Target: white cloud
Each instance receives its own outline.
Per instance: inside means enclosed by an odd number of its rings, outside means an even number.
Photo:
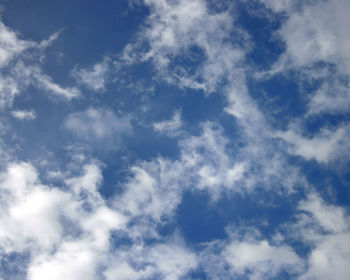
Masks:
[[[165,81],[169,82],[181,88],[186,87],[201,89],[208,94],[217,91],[225,95],[227,101],[225,112],[235,117],[246,146],[238,151],[231,159],[227,156],[227,152],[224,148],[226,144],[220,141],[220,137],[206,139],[204,134],[200,137],[188,138],[180,143],[183,154],[182,163],[193,173],[196,187],[210,190],[214,198],[224,189],[233,188],[237,190],[248,189],[253,189],[259,180],[267,186],[279,185],[286,189],[292,190],[296,181],[300,181],[298,177],[298,171],[286,164],[283,154],[275,148],[272,142],[273,129],[269,126],[255,101],[250,97],[246,82],[246,67],[244,63],[246,52],[250,50],[249,40],[247,34],[234,24],[234,5],[230,11],[220,12],[210,10],[205,1],[164,1],[150,0],[145,2],[150,8],[150,15],[145,26],[135,42],[124,49],[123,55],[126,63],[137,63],[147,61],[151,61]],[[265,1],[273,10],[293,12],[294,3],[287,1]],[[175,61],[180,58],[185,59],[193,57],[192,68],[173,67]],[[287,180],[283,174],[288,171],[291,175]],[[197,57],[191,52],[191,48],[196,48]],[[146,51],[139,46],[150,46]],[[219,143],[213,143],[212,139],[216,139]],[[187,146],[193,140],[192,146]]]
[[[298,220],[296,224],[289,227],[290,234],[300,241],[305,242],[311,246],[310,252],[307,256],[307,267],[305,273],[302,273],[298,279],[302,280],[311,279],[318,279],[322,280],[331,279],[344,280],[348,278],[350,271],[348,264],[350,260],[350,250],[348,245],[350,241],[350,220],[345,209],[339,206],[331,205],[325,201],[315,192],[311,192],[306,199],[299,203],[298,208],[301,212],[297,215]]]
[[[16,95],[20,93],[19,86],[16,80],[16,79],[13,78],[9,76],[0,76],[0,109],[2,109],[8,106],[11,106]]]
[[[148,0],[144,2],[150,7],[150,15],[147,19],[146,24],[138,36],[136,42],[127,45],[122,54],[122,59],[127,64],[149,61],[154,65],[161,79],[180,88],[188,88],[203,90],[206,94],[218,92],[226,96],[227,104],[225,111],[238,119],[250,135],[256,134],[256,127],[261,132],[265,126],[263,117],[254,101],[250,98],[246,83],[246,66],[244,62],[246,53],[250,48],[248,36],[234,21],[234,5],[230,6],[228,10],[214,11],[210,9],[206,2],[201,0],[191,1],[172,1]],[[189,66],[183,67],[177,63],[177,59],[192,61]],[[144,45],[148,46],[145,51]]]
[[[242,191],[246,177],[246,163],[239,161],[235,162],[228,154],[226,148],[227,140],[222,134],[222,130],[211,123],[204,123],[201,135],[189,137],[182,139],[179,144],[180,156],[178,160],[170,160],[159,157],[149,162],[142,162],[132,167],[131,171],[132,175],[129,180],[125,183],[125,190],[121,196],[116,197],[116,207],[126,216],[138,218],[140,225],[142,219],[146,224],[168,220],[173,217],[174,212],[181,201],[182,193],[186,190],[193,190],[200,189],[208,190],[214,200],[219,198],[222,192],[229,191]]]
[[[167,245],[169,244],[163,245],[162,244],[152,248],[149,252],[148,258],[153,263],[157,264],[157,268],[156,273],[160,272],[165,280],[174,280],[179,279],[182,275],[186,274],[197,266],[197,260],[195,254],[186,249],[181,246],[177,245]]]
[[[172,161],[159,158],[150,162],[139,163],[133,167],[129,178],[123,186],[124,192],[115,196],[114,206],[108,206],[97,191],[102,180],[101,171],[98,165],[93,163],[83,165],[81,174],[72,177],[62,172],[64,188],[60,189],[43,185],[39,181],[37,172],[31,165],[24,163],[12,165],[1,177],[1,191],[5,194],[1,222],[10,225],[16,221],[14,228],[23,228],[26,235],[9,234],[10,227],[0,235],[0,247],[7,252],[22,252],[26,250],[33,252],[28,268],[28,279],[59,279],[63,277],[70,279],[99,279],[98,270],[108,279],[133,279],[142,279],[152,277],[160,277],[171,280],[180,278],[196,268],[201,261],[195,253],[190,250],[181,242],[168,241],[164,242],[155,229],[156,224],[165,222],[174,215],[176,209],[180,202],[183,191],[190,188],[207,188],[215,193],[215,188],[231,187],[242,178],[246,166],[232,162],[225,153],[225,139],[212,124],[204,124],[202,135],[190,138],[181,144],[182,154],[179,160]],[[274,275],[285,268],[292,269],[297,261],[295,255],[285,246],[275,246],[262,242],[244,241],[241,246],[233,240],[221,256],[238,274],[245,267],[253,270],[253,265],[258,268],[249,275]],[[112,230],[119,230],[133,241],[132,245],[110,251],[110,234]],[[255,259],[247,261],[242,254],[234,255],[235,251],[249,252],[252,248],[260,253]],[[142,240],[148,236],[160,241],[148,246]],[[240,258],[241,262],[234,262],[237,267],[233,267],[230,259]],[[11,212],[18,213],[14,216],[7,214],[8,209],[18,209]],[[211,168],[213,173],[204,172],[206,168]],[[281,258],[288,256],[289,262]],[[279,257],[279,261],[274,258],[273,254]],[[221,162],[220,166],[216,167],[217,162]],[[231,250],[233,246],[238,250]],[[13,239],[8,240],[7,235]]]
[[[182,186],[177,185],[179,175],[169,162],[160,161],[146,163],[132,174],[129,181],[125,185],[126,192],[116,196],[115,207],[109,206],[97,191],[102,181],[101,168],[95,163],[89,163],[82,166],[81,174],[72,177],[62,172],[64,186],[60,188],[44,185],[39,181],[39,175],[33,166],[27,163],[13,163],[0,176],[1,207],[0,222],[0,249],[3,254],[29,252],[30,258],[27,268],[27,280],[52,279],[104,279],[102,275],[108,279],[140,279],[155,277],[171,280],[179,279],[197,267],[198,261],[196,254],[187,248],[180,237],[165,241],[156,235],[158,241],[149,245],[141,240],[148,237],[147,231],[154,230],[154,223],[142,223],[142,219],[154,219],[157,224],[164,215],[171,215],[182,198],[177,194]],[[132,245],[128,245],[117,248],[110,247],[112,231],[125,235],[133,241]],[[140,225],[146,228],[140,231]],[[136,217],[137,223],[132,222]]]
[[[328,63],[336,66],[336,70],[332,70],[332,74],[340,75],[349,75],[350,58],[349,54],[350,46],[350,41],[347,35],[347,27],[350,23],[349,18],[346,11],[349,9],[349,2],[345,0],[323,1],[307,1],[261,0],[264,4],[275,12],[285,12],[287,17],[287,21],[283,23],[281,28],[277,33],[284,41],[286,45],[286,51],[280,57],[277,63],[272,67],[267,76],[292,69],[299,71],[306,79],[318,77],[322,70],[317,63],[322,62]],[[337,110],[335,107],[339,104],[340,110],[345,106],[339,102],[343,97],[343,93],[337,94],[335,89],[328,88],[331,92],[316,98],[316,107],[330,108],[331,113]],[[330,96],[329,102],[335,101],[337,105],[329,104],[325,105],[323,101],[325,96]]]
[[[36,114],[34,110],[12,110],[11,113],[13,117],[18,119],[21,120],[32,120],[36,119]]]
[[[302,260],[299,258],[291,247],[284,245],[276,246],[270,245],[265,239],[260,241],[240,242],[234,241],[226,247],[222,254],[226,261],[230,266],[231,273],[234,275],[248,275],[249,279],[270,279],[277,276],[282,271],[297,272],[302,264]]]
[[[317,223],[325,230],[330,232],[337,233],[349,230],[350,221],[346,217],[344,209],[340,207],[332,206],[333,205],[328,205],[323,201],[319,195],[313,193],[308,196],[307,200],[302,201],[299,205],[299,209],[306,212],[310,213]]]
[[[350,88],[342,83],[338,80],[334,81],[327,81],[314,93],[310,97],[308,105],[308,115],[315,115],[325,113],[336,114],[340,114],[344,113],[349,112],[350,108]]]
[[[106,58],[101,62],[96,64],[90,69],[86,69],[82,68],[81,69],[75,68],[72,72],[73,77],[80,83],[85,85],[88,88],[92,90],[97,92],[101,92],[105,90],[105,86],[108,73],[109,69],[109,60],[110,59]]]
[[[171,136],[176,136],[181,132],[182,124],[181,112],[180,111],[176,111],[173,115],[173,117],[169,120],[158,122],[154,123],[153,126],[155,130],[161,133],[164,133]]]
[[[52,81],[51,77],[43,73],[41,69],[38,65],[27,65],[20,61],[19,62],[11,66],[10,73],[3,75],[0,79],[0,108],[11,107],[16,96],[26,89],[31,85],[50,93],[56,96],[62,97],[63,99],[70,100],[79,96],[81,91],[75,87],[63,87]]]
[[[44,54],[45,49],[51,45],[59,36],[59,32],[55,33],[47,39],[40,42],[36,42],[29,40],[24,40],[20,38],[20,34],[18,34],[11,29],[0,22],[0,70],[2,71],[0,81],[0,109],[4,109],[6,107],[11,107],[16,96],[30,85],[34,86],[69,100],[79,95],[79,91],[76,87],[65,88],[53,82],[51,77],[44,73],[43,72],[40,66],[40,62],[43,62]]]
[[[0,23],[0,68],[6,66],[9,62],[11,60],[17,55],[21,53],[25,50],[29,48],[34,47],[36,43],[35,43],[31,41],[26,41],[18,38],[18,34],[17,34],[12,30],[6,26],[1,22]]]
[[[67,185],[68,185],[73,189],[76,194],[80,194],[82,190],[86,189],[90,191],[91,193],[95,193],[97,190],[97,185],[98,187],[101,183],[103,178],[101,174],[100,169],[96,164],[88,164],[83,167],[83,175],[79,177],[70,178],[65,181]]]
[[[104,273],[106,280],[123,280],[144,279],[148,279],[156,277],[160,277],[161,279],[172,280],[180,279],[192,270],[196,268],[198,264],[198,260],[196,255],[181,244],[175,243],[171,240],[166,243],[161,243],[151,247],[136,246],[129,249],[129,254],[116,254],[113,261],[108,269]],[[127,257],[131,258],[129,261]]]
[[[321,163],[326,163],[326,164],[335,159],[338,159],[345,155],[349,152],[349,147],[346,143],[346,139],[349,132],[347,131],[349,130],[347,126],[343,127],[340,127],[334,130],[323,129],[320,133],[309,138],[303,136],[296,130],[292,128],[284,132],[280,132],[276,133],[276,136],[281,138],[287,142],[291,146],[287,149],[289,153],[304,157],[305,159],[310,160],[314,159]]]
[[[64,88],[57,84],[53,82],[52,81],[50,77],[46,75],[41,73],[34,68],[34,76],[36,79],[37,85],[38,87],[53,93],[64,98],[69,100],[76,97],[80,95],[80,90],[74,87],[72,88]]]
[[[125,116],[121,117],[117,116],[114,112],[106,108],[89,108],[84,111],[70,114],[67,118],[64,123],[65,128],[69,130],[79,138],[85,141],[95,143],[100,143],[109,148],[117,148],[121,143],[122,137],[130,133],[132,128],[129,118]]]
[[[148,0],[144,2],[151,8],[151,13],[147,20],[147,24],[137,41],[133,44],[129,44],[124,50],[122,58],[126,63],[132,63],[151,60],[158,71],[158,74],[166,81],[180,87],[187,87],[197,89],[201,89],[209,93],[217,90],[217,85],[227,76],[234,76],[239,68],[239,65],[244,57],[244,50],[233,43],[224,42],[234,33],[238,40],[243,43],[245,36],[242,31],[234,25],[233,19],[228,12],[212,13],[207,7],[205,1],[200,0],[188,1],[183,0],[175,2],[170,1]],[[191,60],[199,60],[193,64],[199,64],[193,69],[186,69],[183,67],[171,67],[171,61],[180,55]],[[198,47],[203,54],[196,53],[197,57],[190,51],[191,47]],[[139,49],[145,41],[149,44],[149,50]]]
[[[49,248],[59,241],[62,231],[58,218],[61,212],[60,207],[69,201],[69,196],[55,189],[51,190],[39,185],[37,181],[37,174],[33,167],[28,164],[22,163],[10,165],[6,174],[2,174],[1,187],[1,192],[3,193],[2,204],[2,213],[0,221],[3,226],[0,235],[0,243],[3,250],[8,251],[22,251],[31,247],[32,242],[44,248]]]
[[[347,113],[350,107],[349,100],[349,89],[348,80],[350,73],[350,42],[348,34],[348,28],[350,21],[347,12],[350,7],[350,2],[345,0],[307,1],[287,1],[261,0],[266,6],[270,8],[275,12],[285,12],[287,19],[282,25],[280,30],[277,33],[285,43],[286,49],[278,61],[268,73],[268,77],[274,74],[291,70],[296,71],[299,84],[305,83],[314,85],[321,84],[316,91],[308,96],[307,112],[306,117],[310,117],[322,114],[340,114]]]
[[[27,279],[30,280],[60,280],[58,279],[77,280],[84,279],[91,280],[96,279],[96,274],[97,262],[99,258],[98,253],[93,250],[90,241],[80,241],[78,242],[70,242],[64,243],[60,246],[55,254],[45,254],[33,260],[29,267]]]
[[[244,178],[243,175],[246,169],[245,162],[236,161],[228,155],[226,148],[227,148],[228,139],[222,135],[222,131],[220,127],[216,127],[214,123],[205,123],[203,126],[203,131],[201,135],[189,137],[180,141],[182,166],[184,166],[193,177],[195,181],[194,188],[203,189],[208,189],[212,194],[214,199],[219,197],[221,191],[225,189],[234,189],[237,191],[241,189],[240,180]]]
[[[67,195],[57,190],[50,190],[38,185],[36,172],[32,166],[28,164],[23,163],[19,164],[10,165],[6,174],[2,174],[1,187],[1,192],[4,194],[2,200],[2,213],[0,221],[3,226],[0,235],[1,245],[5,251],[20,250],[24,250],[31,246],[31,240],[44,247],[49,247],[59,240],[62,229],[57,220],[60,212],[58,209],[70,199]]]
[[[68,100],[80,96],[80,90],[74,87],[70,88],[65,88],[57,84],[52,81],[51,77],[43,73],[40,67],[36,65],[32,66],[25,65],[23,62],[19,62],[13,67],[12,72],[13,76],[20,81],[18,83],[20,87],[25,88],[30,85],[33,85],[40,89],[44,90]]]
[[[349,272],[350,250],[348,245],[350,241],[350,219],[344,207],[329,204],[318,195],[316,191],[311,191],[304,200],[300,201],[297,205],[296,223],[288,223],[282,228],[285,229],[269,241],[263,238],[257,230],[251,228],[242,236],[239,231],[243,228],[239,226],[231,227],[238,232],[228,232],[230,236],[227,241],[217,241],[210,244],[201,254],[200,262],[209,277],[225,279],[232,277],[247,277],[251,279],[271,279],[277,277],[281,272],[286,272],[296,279],[304,280],[311,279],[319,279],[323,280],[330,279],[344,280],[348,278]],[[297,255],[293,248],[286,244],[286,240],[303,244],[307,254],[303,256]],[[230,276],[225,273],[225,265],[228,265]]]
[[[261,149],[261,154],[255,153],[253,161],[259,159],[259,163],[270,152],[266,151],[266,143],[270,141],[269,128],[255,101],[250,96],[246,84],[246,70],[244,62],[246,52],[250,49],[247,34],[236,25],[234,19],[234,10],[221,12],[209,10],[205,1],[198,0],[194,1],[164,1],[150,0],[145,2],[150,8],[150,15],[147,19],[146,25],[133,44],[129,44],[124,50],[122,58],[126,64],[148,61],[152,62],[162,79],[180,88],[186,87],[202,90],[206,93],[218,92],[225,95],[227,102],[224,111],[235,117],[239,126],[243,128],[244,137],[250,144],[250,149],[255,151]],[[219,171],[220,167],[204,166],[198,167],[203,178],[201,185],[211,185],[211,189],[217,189],[221,185],[239,185],[232,182],[228,184],[227,170],[234,168],[233,163],[226,159],[219,166],[224,166],[229,162],[230,168],[222,167],[224,175]],[[174,114],[173,122],[162,122],[155,124],[155,128],[159,130],[169,127],[177,126],[179,122]],[[177,59],[190,59],[192,67],[173,67],[174,63],[178,66]],[[189,154],[200,159],[201,157],[190,150]],[[241,169],[250,167],[240,164]],[[150,47],[145,51],[145,43]],[[244,151],[252,154],[248,148]],[[217,154],[222,153],[218,147]],[[282,169],[275,168],[279,173]],[[190,49],[196,47],[196,52]],[[236,175],[245,173],[241,171]],[[272,161],[271,156],[268,161]]]
[[[306,273],[300,277],[300,280],[313,279],[318,279],[322,280],[331,279],[344,280],[348,279],[350,271],[349,265],[350,257],[350,250],[348,245],[350,241],[350,233],[348,233],[333,235],[324,238],[317,246],[312,252],[310,256],[308,261],[309,267]]]
[[[287,63],[284,67],[298,67],[309,66],[316,62],[321,61],[335,63],[343,73],[349,73],[349,55],[350,41],[346,35],[349,23],[349,19],[346,12],[349,7],[349,2],[345,0],[336,0],[334,1],[313,1],[305,3],[302,8],[290,11],[288,21],[282,27],[280,33],[285,40],[287,49],[285,54],[282,59],[283,63]]]
[[[181,188],[179,184],[182,173],[182,169],[179,163],[166,160],[160,158],[153,162],[145,163],[140,166],[134,166],[131,170],[133,175],[127,183],[126,185],[126,189],[122,196],[116,198],[116,205],[124,214],[136,217],[150,218],[155,221],[159,222],[170,217],[174,214],[174,211],[181,201]]]
[[[66,180],[69,184],[62,188],[51,187],[41,184],[38,173],[32,165],[23,162],[10,164],[7,170],[0,174],[1,211],[0,216],[0,249],[3,254],[30,252],[30,260],[28,264],[28,279],[60,279],[64,277],[68,279],[95,279],[98,267],[104,264],[109,253],[110,231],[118,229],[123,229],[127,220],[120,213],[108,206],[97,191],[97,187],[101,182],[101,170],[93,164],[83,166],[83,175]],[[20,265],[25,267],[25,263]]]
[[[292,0],[260,0],[260,2],[264,3],[266,6],[275,12],[282,12],[288,10],[298,1]]]

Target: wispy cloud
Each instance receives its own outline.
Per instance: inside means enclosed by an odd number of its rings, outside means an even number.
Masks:
[[[16,96],[30,85],[35,86],[42,90],[47,91],[68,100],[78,96],[80,92],[77,88],[73,87],[69,88],[65,88],[52,81],[52,78],[43,72],[39,63],[43,57],[43,51],[51,45],[59,36],[59,32],[55,33],[48,39],[40,42],[36,42],[29,40],[22,40],[19,35],[1,22],[0,23],[0,69],[2,72],[2,76],[0,79],[0,107],[2,109],[8,106],[11,107]]]
[[[84,111],[70,114],[66,119],[63,126],[79,139],[87,143],[92,143],[98,146],[102,145],[103,148],[118,149],[120,144],[121,146],[123,137],[131,133],[132,127],[129,116],[118,116],[111,110],[107,108],[94,108],[90,107]]]
[[[171,136],[175,136],[179,134],[181,132],[182,124],[181,112],[180,111],[176,111],[173,115],[173,117],[169,120],[158,122],[154,123],[153,126],[156,131],[167,134]]]
[[[334,130],[324,129],[318,134],[308,138],[301,135],[296,131],[292,129],[282,132],[277,133],[276,137],[277,136],[283,139],[290,144],[288,151],[289,152],[296,155],[301,156],[308,160],[314,159],[321,163],[328,163],[336,159],[340,159],[344,155],[346,156],[349,152],[349,147],[346,143],[349,128],[346,126],[343,127],[340,127]]]
[[[83,68],[77,68],[73,69],[72,74],[75,79],[80,83],[84,85],[88,88],[94,91],[98,92],[102,92],[105,90],[105,86],[108,75],[109,69],[109,60],[110,60],[107,56],[103,61],[92,66],[91,69]]]

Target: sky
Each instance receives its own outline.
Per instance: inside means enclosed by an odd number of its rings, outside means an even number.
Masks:
[[[350,167],[350,38],[348,34],[350,2],[346,0],[107,0],[51,0],[0,0],[0,280],[131,280],[248,279],[347,280],[350,273]]]

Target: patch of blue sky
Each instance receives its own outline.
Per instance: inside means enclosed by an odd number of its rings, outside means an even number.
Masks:
[[[279,36],[276,36],[276,34],[285,20],[285,16],[278,14],[269,15],[270,14],[266,6],[262,3],[258,1],[242,2],[238,1],[236,5],[238,11],[236,16],[238,26],[242,26],[247,33],[251,42],[252,42],[246,56],[247,66],[251,72],[267,70],[277,61],[279,57],[285,50],[285,45]]]

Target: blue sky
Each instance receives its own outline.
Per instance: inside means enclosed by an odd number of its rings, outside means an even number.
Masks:
[[[11,0],[1,1],[0,50],[0,279],[56,280],[235,279],[337,279],[347,279],[350,272],[349,162],[350,156],[350,42],[348,34],[350,3],[346,0],[291,1],[287,0],[246,0],[224,1],[214,0],[44,1]]]

